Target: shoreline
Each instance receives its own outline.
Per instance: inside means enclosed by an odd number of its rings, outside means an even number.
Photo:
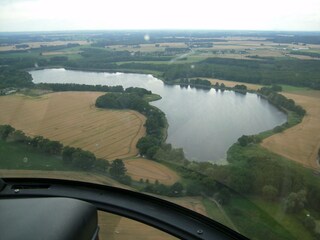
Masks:
[[[127,71],[123,69],[119,70],[105,69],[92,69],[76,68],[72,68],[61,66],[52,66],[50,67],[44,67],[27,69],[30,71],[33,70],[40,70],[49,69],[62,68],[66,70],[68,70],[90,72],[94,71],[95,72],[103,72],[114,73],[118,72],[123,73],[144,74],[148,73],[144,73],[139,70],[137,71],[133,71],[129,70]],[[283,124],[277,126],[282,126],[286,124],[288,124],[288,119],[289,115],[287,110],[281,107],[274,104],[267,100],[266,97],[260,94],[255,90],[251,88],[251,84],[247,83],[230,81],[230,84],[234,84],[236,83],[241,84],[247,86],[248,90],[244,92],[247,92],[254,93],[268,101],[268,103],[272,105],[282,112],[286,114],[287,118],[287,121]],[[168,137],[168,131],[169,125],[166,117],[165,116],[166,124],[164,132],[163,142],[167,142],[166,141]],[[256,133],[256,134],[253,135],[258,135],[267,132],[271,131],[270,132],[271,135],[267,136],[268,137],[272,136],[279,133],[276,133],[272,132],[273,128],[266,131]],[[152,76],[160,80],[165,84],[167,84],[169,83],[157,76],[156,77],[152,74],[150,73]],[[233,87],[227,86],[226,85],[226,90],[237,92]],[[168,84],[172,85],[181,85],[181,84],[173,82]],[[212,84],[211,87],[206,89],[210,90],[214,88]],[[228,82],[228,80],[219,80],[224,82]],[[165,113],[161,111],[161,110],[157,108],[159,110],[165,115]],[[190,85],[195,88],[198,86],[194,86]],[[150,105],[154,108],[156,106]],[[293,126],[289,126],[289,128],[293,127],[294,125]],[[274,128],[277,127],[276,125]]]

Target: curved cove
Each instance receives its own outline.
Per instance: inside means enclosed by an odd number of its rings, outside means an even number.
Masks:
[[[188,88],[178,86],[166,85],[160,80],[151,75],[139,74],[94,72],[88,72],[61,69],[49,69],[30,71],[34,83],[71,83],[114,86],[115,85],[121,85],[125,88],[130,87],[142,87],[147,89],[162,96],[162,100],[150,103],[162,110],[166,115],[169,125],[167,142],[172,144],[175,148],[183,148],[186,156],[189,160],[202,161],[212,161],[218,163],[224,162],[226,157],[226,153],[228,149],[240,136],[254,134],[271,129],[286,122],[287,118],[285,114],[269,103],[264,99],[255,94],[248,93],[244,95],[233,91],[228,91],[202,90],[188,87]]]

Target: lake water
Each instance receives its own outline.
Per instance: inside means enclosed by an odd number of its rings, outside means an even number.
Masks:
[[[92,72],[77,71],[61,69],[45,69],[30,72],[33,78],[34,83],[71,83],[114,86],[115,85],[121,85],[125,88],[130,87],[142,87],[147,89],[162,96],[161,100],[151,103],[155,106],[161,109],[166,115],[169,125],[167,142],[178,148],[183,148],[186,156],[189,160],[223,162],[226,157],[226,152],[231,145],[236,142],[240,136],[254,134],[271,129],[278,125],[283,124],[287,118],[285,114],[263,99],[255,94],[242,94],[231,91],[200,90],[193,88],[182,88],[178,86],[165,85],[162,81],[150,75],[138,74],[116,73]]]

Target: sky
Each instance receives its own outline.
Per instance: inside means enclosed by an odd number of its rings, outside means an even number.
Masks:
[[[192,1],[184,0],[161,0],[157,1],[147,0],[118,0],[114,1],[106,0],[12,0],[0,0],[0,32],[31,31],[87,30],[141,29],[201,29],[224,30],[277,30],[300,31],[320,31],[320,0],[305,0],[301,1],[295,0],[201,0]]]

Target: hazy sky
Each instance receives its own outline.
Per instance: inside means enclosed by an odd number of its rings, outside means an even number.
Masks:
[[[222,30],[227,29],[232,30],[285,30],[320,31],[320,0],[259,0],[198,0],[194,1],[182,0],[178,1],[172,0],[160,0],[156,1],[146,0],[118,0],[114,1],[106,0],[35,0],[0,0],[0,31],[78,30],[85,30],[134,29],[209,29]]]

